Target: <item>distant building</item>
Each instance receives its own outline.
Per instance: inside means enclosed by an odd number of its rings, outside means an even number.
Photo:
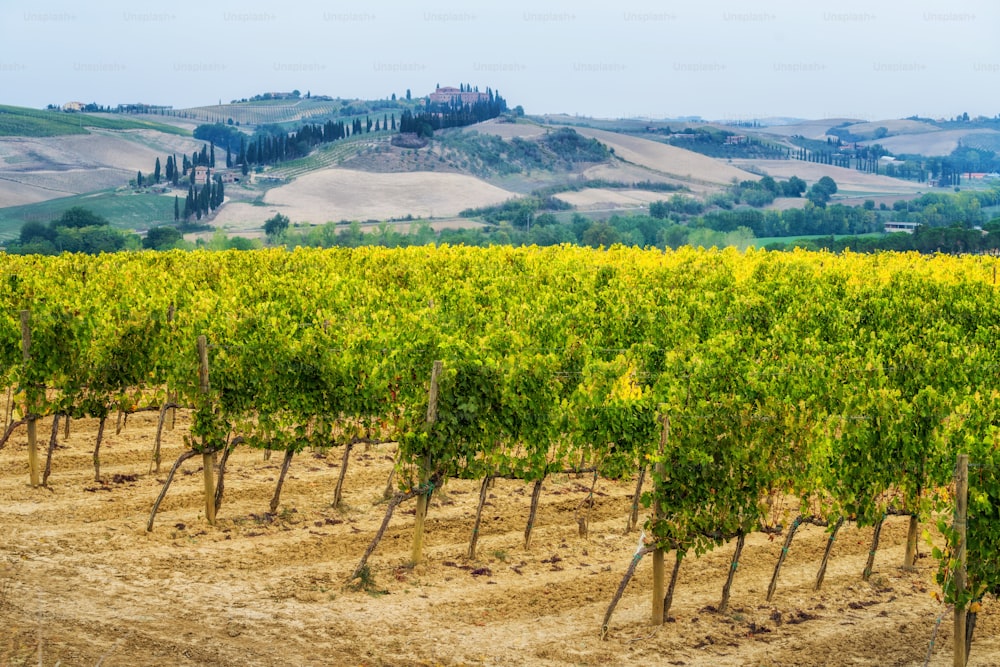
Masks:
[[[62,107],[62,111],[67,112],[81,112],[86,105],[84,103],[73,101],[65,103]]]
[[[488,94],[475,91],[463,91],[457,88],[451,87],[440,87],[428,96],[431,103],[442,103],[449,104],[457,100],[463,104],[474,104],[478,102],[488,101]]]
[[[885,223],[884,228],[884,233],[904,233],[913,234],[920,223],[910,222],[904,222],[890,221]]]
[[[203,185],[207,183],[211,169],[209,167],[201,165],[203,166],[196,166],[193,168],[194,174],[194,185]]]
[[[743,135],[731,135],[727,136],[724,143],[728,145],[736,145],[745,144],[749,141],[747,136]]]

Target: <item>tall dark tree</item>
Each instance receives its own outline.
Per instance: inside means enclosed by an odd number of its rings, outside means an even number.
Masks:
[[[214,169],[216,164],[215,159],[214,141],[211,145],[211,147],[208,165]]]
[[[143,187],[143,176],[141,172],[142,171],[138,171],[136,181],[138,189]]]
[[[231,152],[228,146],[226,148],[226,167],[227,169],[232,168],[232,159]]]
[[[161,164],[158,156],[155,161],[154,171],[153,176],[153,181],[158,184],[161,179]]]
[[[177,221],[180,219],[179,198],[175,193],[174,206],[174,220]]]

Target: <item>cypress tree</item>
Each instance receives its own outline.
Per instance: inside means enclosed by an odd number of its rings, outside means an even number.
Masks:
[[[155,161],[154,172],[153,179],[155,183],[159,183],[161,179],[161,164],[158,156]]]
[[[179,205],[179,198],[175,193],[174,206],[174,221],[178,221],[180,216]]]

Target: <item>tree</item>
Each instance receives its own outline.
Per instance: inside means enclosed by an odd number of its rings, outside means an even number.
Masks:
[[[161,164],[158,156],[155,161],[154,171],[153,176],[153,181],[158,184],[161,179]]]
[[[834,180],[828,176],[824,176],[810,188],[807,197],[814,205],[820,208],[825,208],[831,197],[838,189]]]
[[[180,219],[179,202],[179,198],[175,193],[174,206],[174,220],[177,221]]]
[[[138,188],[142,188],[143,186],[143,176],[140,170],[137,173],[136,183]]]
[[[277,242],[285,233],[289,227],[290,221],[288,217],[279,213],[274,216],[265,222],[264,230],[269,242],[273,244]]]
[[[406,91],[406,100],[409,101],[411,100],[411,92],[409,88]]]
[[[56,235],[55,230],[51,227],[39,221],[28,221],[21,227],[19,240],[22,246],[37,240],[50,241],[54,240]]]
[[[161,250],[165,250],[173,248],[177,242],[182,239],[182,235],[174,226],[158,226],[150,229],[147,234],[142,243],[142,247],[146,249]]]
[[[60,217],[52,221],[50,225],[53,229],[61,227],[74,228],[80,228],[96,226],[106,226],[111,223],[105,218],[86,208],[77,206],[64,211]]]

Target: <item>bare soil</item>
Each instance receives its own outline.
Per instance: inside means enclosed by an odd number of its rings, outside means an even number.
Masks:
[[[656,628],[649,624],[651,565],[641,563],[612,620],[606,641],[600,638],[601,619],[638,544],[639,533],[623,534],[634,482],[599,482],[587,537],[579,536],[576,512],[589,493],[589,479],[560,475],[546,480],[531,550],[522,548],[531,486],[517,481],[497,481],[485,508],[477,560],[466,559],[479,484],[452,480],[436,495],[428,516],[425,563],[409,565],[413,503],[402,505],[371,562],[372,582],[357,591],[347,581],[385,514],[382,492],[396,451],[390,444],[355,450],[348,468],[343,507],[330,507],[343,449],[301,453],[293,461],[277,513],[267,513],[282,457],[239,448],[229,461],[224,502],[215,527],[204,522],[199,457],[183,465],[150,533],[145,530],[150,508],[174,459],[183,451],[188,419],[180,412],[176,429],[165,433],[163,468],[149,473],[156,413],[139,413],[117,435],[111,423],[102,450],[102,483],[94,482],[91,457],[97,422],[73,421],[70,437],[55,450],[48,488],[30,489],[23,428],[0,453],[0,664],[5,665],[539,665],[922,665],[932,643],[930,665],[951,665],[951,616],[932,598],[934,561],[926,556],[911,573],[900,569],[907,520],[893,517],[886,523],[871,582],[860,581],[872,533],[848,524],[837,538],[822,591],[812,589],[826,539],[824,530],[806,525],[793,542],[773,602],[764,597],[783,540],[752,534],[740,560],[727,613],[716,612],[733,545],[683,562],[669,623]],[[990,599],[980,615],[970,665],[1000,665],[999,605]],[[48,442],[49,420],[38,425],[39,440]]]

